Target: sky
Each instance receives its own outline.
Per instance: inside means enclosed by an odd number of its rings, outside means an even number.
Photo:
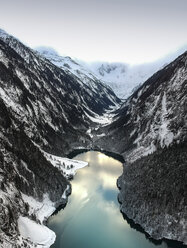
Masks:
[[[66,55],[86,61],[95,61],[124,62],[132,64],[144,63],[154,61],[183,47],[187,47],[187,34],[186,30],[187,24],[187,0],[31,0],[0,0],[0,28],[15,36],[24,43],[33,48],[40,46],[44,46],[53,47],[60,55]]]

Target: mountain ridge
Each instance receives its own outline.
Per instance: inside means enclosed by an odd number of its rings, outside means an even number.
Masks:
[[[95,86],[95,90],[85,84],[73,74],[69,73],[54,65],[49,61],[31,49],[27,47],[13,37],[1,32],[0,37],[0,127],[0,197],[1,207],[0,220],[1,225],[0,240],[2,247],[35,247],[37,244],[28,239],[20,226],[25,225],[29,231],[32,227],[33,220],[35,222],[34,226],[47,235],[45,239],[49,239],[48,248],[54,241],[54,233],[42,225],[47,217],[54,212],[56,207],[67,202],[67,195],[71,192],[70,182],[66,179],[73,176],[68,174],[68,169],[70,161],[64,160],[63,164],[59,167],[59,158],[53,155],[65,156],[73,147],[78,147],[90,144],[90,137],[87,131],[90,126],[96,126],[92,120],[113,106],[119,105],[120,101],[115,95],[110,88],[102,84],[99,80],[90,82]]]
[[[150,77],[159,70],[163,68],[172,61],[178,56],[182,54],[185,50],[185,46],[177,51],[154,62],[136,65],[131,65],[127,63],[117,62],[93,62],[88,63],[77,59],[73,59],[69,57],[65,56],[60,56],[53,48],[47,47],[40,47],[35,49],[47,58],[53,63],[62,68],[65,68],[69,70],[73,73],[77,75],[77,73],[81,74],[81,73],[85,74],[90,77],[95,77],[102,81],[105,84],[111,87],[115,93],[119,98],[126,99],[139,87]]]
[[[126,162],[123,169],[123,175],[118,179],[118,184],[121,190],[119,196],[121,204],[121,211],[136,223],[140,224],[150,235],[156,239],[160,239],[165,238],[178,240],[187,244],[186,235],[187,218],[186,214],[187,198],[187,186],[186,181],[187,169],[186,158],[187,130],[187,51],[175,60],[152,76],[138,89],[127,100],[121,107],[113,123],[107,126],[103,127],[95,137],[95,147],[99,147],[107,150],[111,149],[110,142],[112,139],[112,152],[118,152],[124,156]],[[100,133],[107,133],[107,136],[101,136]]]

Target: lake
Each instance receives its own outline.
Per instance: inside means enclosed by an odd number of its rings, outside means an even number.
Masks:
[[[89,166],[83,168],[79,170],[71,182],[72,186],[72,193],[69,197],[67,206],[56,214],[50,217],[48,223],[48,227],[56,233],[57,238],[53,248],[151,248],[155,247],[159,248],[184,247],[181,245],[172,241],[168,242],[155,243],[148,239],[145,234],[132,227],[123,216],[120,211],[120,206],[117,199],[119,191],[116,185],[117,178],[122,174],[122,163],[100,152],[90,151],[77,155],[74,159],[89,162]]]

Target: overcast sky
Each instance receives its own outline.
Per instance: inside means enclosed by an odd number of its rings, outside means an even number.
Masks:
[[[31,47],[44,46],[50,46],[56,49],[60,54],[67,55],[88,61],[116,61],[136,64],[155,60],[183,46],[187,45],[187,0],[65,0],[0,0],[0,27],[6,31],[17,37]]]

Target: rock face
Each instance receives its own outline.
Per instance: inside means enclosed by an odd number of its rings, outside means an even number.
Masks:
[[[121,206],[121,210],[136,222],[140,224],[150,235],[157,239],[164,238],[175,239],[187,243],[186,235],[187,231],[187,166],[186,159],[187,137],[187,52],[186,52],[169,65],[155,74],[140,87],[126,102],[118,111],[116,119],[111,125],[102,128],[99,132],[98,138],[104,132],[109,134],[95,140],[95,145],[108,150],[112,141],[112,150],[121,154],[125,157],[126,161],[123,174],[118,181],[121,188],[120,196]]]
[[[19,216],[29,216],[30,211],[30,207],[24,200],[24,195],[31,197],[38,201],[42,201],[46,194],[55,207],[64,202],[63,195],[65,190],[69,184],[60,171],[47,161],[43,153],[43,149],[47,152],[61,156],[68,152],[75,146],[81,146],[90,143],[90,137],[86,132],[88,128],[92,125],[91,118],[103,113],[111,106],[117,105],[120,101],[115,95],[111,89],[104,85],[98,80],[92,81],[92,87],[77,79],[74,74],[68,73],[62,69],[56,66],[36,52],[25,46],[15,38],[0,30],[0,204],[0,246],[5,247],[30,247],[32,244],[20,237],[17,224]],[[33,214],[29,217],[39,222],[36,215]]]

